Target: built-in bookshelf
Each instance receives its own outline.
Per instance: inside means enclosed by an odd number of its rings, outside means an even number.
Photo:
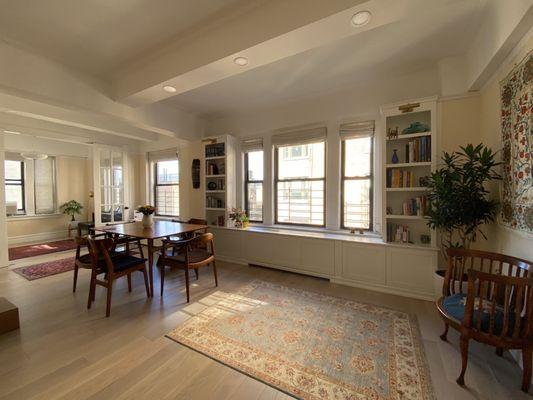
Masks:
[[[437,157],[437,115],[436,98],[427,98],[384,106],[381,108],[384,146],[383,147],[384,167],[383,214],[384,238],[390,243],[408,246],[421,246],[436,247],[436,232],[428,227],[426,213],[428,201],[427,196],[427,178],[436,167]]]
[[[222,226],[226,225],[231,208],[235,207],[236,201],[235,191],[236,159],[235,139],[229,135],[221,135],[223,136],[212,137],[204,139],[204,169],[205,187],[204,191],[205,195],[205,218],[209,225]]]

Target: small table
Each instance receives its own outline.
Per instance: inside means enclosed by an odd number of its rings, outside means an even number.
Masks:
[[[181,234],[193,232],[207,229],[207,225],[202,225],[182,223],[167,221],[156,220],[151,228],[146,228],[139,222],[117,224],[106,226],[102,226],[94,228],[95,230],[123,235],[140,239],[146,239],[148,246],[149,275],[150,291],[150,295],[152,298],[154,293],[153,276],[153,257],[154,248],[153,244],[155,239],[160,239],[169,236],[177,236]]]

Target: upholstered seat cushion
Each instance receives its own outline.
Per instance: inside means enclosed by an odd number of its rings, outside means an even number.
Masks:
[[[443,308],[450,316],[459,321],[462,322],[464,318],[467,295],[460,293],[442,298],[442,304]],[[500,305],[496,305],[495,310],[494,331],[492,332],[496,335],[499,335],[503,329],[504,321],[504,314],[503,309]],[[490,312],[492,305],[486,299],[483,304],[484,309],[481,320],[481,331],[488,332],[490,323]],[[477,328],[479,298],[475,299],[473,322],[473,328]],[[509,319],[507,335],[512,335],[515,321],[515,315],[511,312],[509,316]]]
[[[205,250],[201,249],[195,249],[191,251],[189,251],[189,262],[192,263],[198,263],[207,260],[210,256],[211,258],[212,254]],[[180,254],[166,258],[182,263],[185,263],[185,252],[180,253]]]
[[[114,272],[119,272],[139,264],[145,263],[148,259],[117,253],[113,254],[110,254],[114,267]],[[92,263],[90,254],[87,254],[80,257],[78,260],[85,264],[90,264]],[[98,262],[98,266],[102,271],[107,271],[107,266],[104,259],[100,259]]]

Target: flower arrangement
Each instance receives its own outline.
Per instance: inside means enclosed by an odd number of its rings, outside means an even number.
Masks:
[[[138,207],[136,211],[141,213],[144,215],[151,215],[155,213],[155,207],[150,205],[143,205]]]
[[[232,208],[230,214],[229,213],[229,218],[235,222],[235,226],[238,227],[242,227],[243,223],[243,221],[248,218],[247,217],[246,212],[240,208]]]

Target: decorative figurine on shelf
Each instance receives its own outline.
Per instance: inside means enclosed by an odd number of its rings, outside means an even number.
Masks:
[[[429,132],[430,130],[429,126],[427,124],[420,122],[414,122],[410,124],[410,126],[402,130],[402,134],[412,134],[416,133]]]
[[[232,208],[232,209],[229,215],[229,218],[234,221],[234,226],[237,228],[242,228],[244,219],[246,216],[246,212],[243,210],[239,208]]]
[[[425,234],[421,234],[420,236],[420,240],[422,244],[429,244],[431,241],[431,237],[429,235]]]
[[[394,139],[398,137],[399,128],[398,125],[395,129],[389,128],[388,127],[387,133],[387,137],[389,140]]]
[[[397,149],[393,149],[392,160],[391,160],[393,164],[397,164],[399,161],[399,159],[397,153]]]
[[[388,215],[392,215],[393,213],[392,207],[388,206],[387,208],[386,206],[386,214]]]
[[[208,190],[217,190],[217,185],[216,183],[211,181],[207,184]]]
[[[419,186],[422,187],[427,187],[429,183],[429,178],[428,176],[424,176],[419,178]]]
[[[144,206],[139,206],[136,211],[139,212],[143,214],[142,221],[142,225],[146,228],[150,228],[153,224],[153,215],[155,212],[155,207],[150,205],[142,205]]]

